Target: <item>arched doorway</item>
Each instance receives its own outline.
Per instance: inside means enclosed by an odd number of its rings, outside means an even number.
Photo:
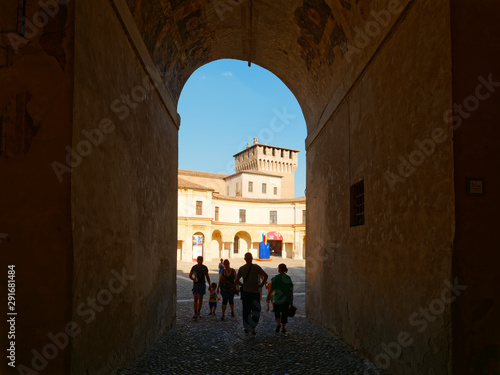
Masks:
[[[246,252],[251,251],[251,239],[250,234],[244,231],[240,231],[235,234],[234,239],[234,256],[237,257],[243,257]]]
[[[218,230],[214,231],[213,231],[212,235],[211,244],[211,253],[212,257],[218,258],[222,258],[224,257],[223,248],[222,233]]]
[[[145,310],[143,316],[167,315],[161,329],[139,326],[138,336],[148,337],[151,342],[172,324],[175,314],[175,301],[159,301],[175,284],[175,240],[175,223],[176,205],[177,133],[180,123],[176,105],[185,82],[198,67],[220,58],[232,58],[260,65],[277,75],[298,98],[307,124],[308,208],[307,263],[316,262],[316,275],[308,275],[307,296],[315,307],[306,312],[325,327],[342,332],[343,339],[375,357],[381,341],[392,342],[407,322],[415,300],[423,305],[441,291],[437,285],[450,276],[452,240],[453,223],[453,160],[451,131],[434,155],[441,163],[422,163],[418,169],[419,178],[406,177],[403,192],[392,192],[383,175],[386,168],[398,169],[398,156],[411,154],[414,140],[427,139],[435,128],[442,126],[442,117],[452,100],[449,88],[450,54],[442,52],[449,46],[449,30],[437,29],[446,22],[420,29],[419,22],[428,22],[423,13],[449,20],[450,10],[442,4],[432,8],[429,2],[409,2],[396,8],[402,12],[390,14],[390,22],[362,48],[357,47],[355,29],[375,24],[370,11],[383,12],[385,4],[366,1],[276,1],[270,8],[266,2],[245,1],[232,4],[230,11],[219,15],[214,3],[169,1],[161,2],[90,2],[84,7],[76,2],[79,26],[77,36],[75,92],[75,118],[72,133],[62,144],[77,147],[82,130],[88,132],[105,117],[114,119],[116,137],[111,137],[72,171],[71,180],[73,228],[74,260],[78,268],[88,268],[91,252],[106,254],[105,241],[98,247],[88,238],[87,223],[92,223],[97,238],[103,233],[120,233],[129,238],[122,262],[142,277],[142,268],[151,270],[143,298],[123,298],[130,304],[121,323],[132,324],[136,315],[132,312]],[[349,187],[364,179],[367,198],[365,226],[350,227],[345,219],[350,215]],[[427,330],[417,345],[426,354],[426,343],[444,337],[443,342],[452,342],[446,321],[435,331]],[[92,295],[94,284],[78,277],[74,290],[76,296]],[[90,347],[81,343],[98,342],[99,326],[80,335],[76,347]],[[436,207],[434,215],[415,209],[410,216],[406,210],[409,197],[415,197],[422,207]],[[420,365],[425,355],[418,357],[419,350],[405,351],[404,360]],[[113,196],[93,194],[94,190],[106,192],[110,182],[127,188],[113,190]],[[437,355],[440,366],[447,361],[448,345],[441,345]],[[421,287],[419,275],[432,268],[431,280]],[[406,35],[417,35],[427,43],[408,43]],[[388,293],[395,284],[404,289],[395,297]],[[77,363],[87,363],[76,351],[71,358]],[[110,351],[119,345],[111,339],[105,343]],[[108,210],[88,209],[102,204],[111,205]],[[443,228],[430,236],[425,227]],[[124,171],[135,171],[133,185]],[[419,254],[419,272],[415,272],[415,254]],[[121,212],[119,226],[111,213]],[[394,360],[398,372],[405,363]],[[103,270],[100,281],[105,284],[107,275]],[[367,304],[374,314],[365,315]],[[119,324],[106,329],[119,331]],[[418,225],[409,225],[409,215]],[[150,295],[159,296],[153,301],[146,300]],[[396,256],[398,261],[397,273],[393,265]],[[75,310],[82,301],[74,299]]]

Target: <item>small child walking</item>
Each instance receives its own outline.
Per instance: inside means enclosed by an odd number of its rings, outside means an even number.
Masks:
[[[209,288],[209,303],[210,311],[209,315],[214,315],[215,317],[215,313],[217,306],[217,301],[218,299],[216,289],[217,291],[217,284],[215,283],[211,283],[211,285]]]

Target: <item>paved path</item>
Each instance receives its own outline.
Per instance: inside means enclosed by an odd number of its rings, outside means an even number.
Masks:
[[[208,299],[205,295],[202,318],[194,322],[192,318],[193,301],[191,291],[192,283],[187,277],[193,262],[178,262],[177,281],[177,317],[176,326],[170,331],[152,348],[128,368],[120,371],[118,375],[213,374],[274,374],[278,375],[295,374],[383,375],[383,373],[362,356],[322,327],[306,318],[304,313],[305,299],[305,265],[303,260],[278,259],[270,262],[258,262],[271,277],[277,274],[277,265],[282,262],[286,263],[295,286],[294,305],[298,308],[296,317],[288,319],[287,334],[275,333],[274,313],[266,312],[265,297],[265,289],[262,305],[263,309],[256,336],[246,335],[243,331],[241,312],[241,300],[237,296],[235,302],[235,318],[229,317],[227,313],[224,321],[220,320],[221,312],[219,304],[216,316],[208,316]],[[212,282],[218,280],[217,261],[205,264],[209,267]],[[243,264],[244,260],[233,260],[231,266],[236,269]]]

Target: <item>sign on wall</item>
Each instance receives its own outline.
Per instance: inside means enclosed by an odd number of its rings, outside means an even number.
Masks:
[[[193,246],[193,260],[197,260],[197,257],[203,255],[203,235],[193,235],[193,242],[192,240]]]
[[[267,240],[270,241],[282,241],[283,239],[282,235],[280,233],[273,231],[267,233]]]

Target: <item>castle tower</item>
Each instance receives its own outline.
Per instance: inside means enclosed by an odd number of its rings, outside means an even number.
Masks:
[[[258,138],[253,138],[253,145],[248,144],[246,149],[234,155],[235,159],[235,172],[250,171],[254,171],[282,176],[281,194],[281,198],[294,198],[294,174],[296,170],[298,161],[298,154],[300,151],[291,149],[265,145],[258,143]]]

